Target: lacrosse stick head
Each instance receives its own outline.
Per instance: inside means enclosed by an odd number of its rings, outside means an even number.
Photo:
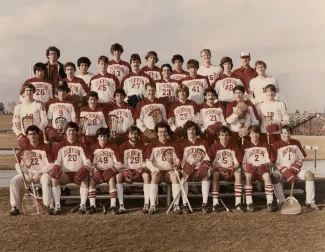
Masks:
[[[22,156],[21,157],[25,167],[28,169],[30,169],[32,164],[33,157],[35,156],[35,153],[31,152],[33,151],[25,150],[22,154]]]
[[[89,121],[87,117],[80,117],[79,124],[81,134],[85,135],[87,128],[89,124]]]
[[[116,135],[116,132],[118,127],[119,119],[119,117],[115,115],[110,115],[109,118],[109,126],[113,137],[117,136]]]
[[[197,165],[203,160],[206,155],[205,151],[201,149],[197,148],[196,150],[191,153],[189,158],[189,162],[192,166],[196,166]]]
[[[174,157],[174,153],[175,153],[173,148],[168,148],[166,149],[165,149],[162,155],[162,161],[167,161],[172,167],[175,163]]]
[[[281,214],[288,215],[295,215],[300,214],[301,210],[301,206],[298,200],[292,196],[291,196],[287,198],[286,198],[281,208]]]
[[[33,125],[34,121],[33,117],[29,116],[26,116],[22,118],[22,127],[24,128],[22,128],[24,135],[26,131],[26,130],[29,126]]]
[[[55,119],[55,122],[56,128],[59,133],[59,134],[63,135],[65,131],[67,123],[67,122],[66,118],[62,117],[59,117]]]
[[[43,206],[39,200],[32,194],[30,193],[26,193],[23,198],[21,204],[22,213],[25,215],[30,215],[28,216],[37,215],[41,215],[45,214],[45,210]]]
[[[153,120],[154,123],[156,124],[162,121],[162,113],[160,109],[156,109],[152,110],[149,114],[149,116],[151,116]]]

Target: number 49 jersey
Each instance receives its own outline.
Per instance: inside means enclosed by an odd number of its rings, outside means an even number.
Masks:
[[[207,153],[214,167],[222,167],[226,168],[235,166],[239,163],[236,155],[238,154],[238,147],[234,144],[230,143],[229,142],[227,146],[223,146],[220,142],[216,142],[209,148],[208,153]]]
[[[121,162],[121,161],[119,153],[118,148],[115,144],[108,143],[103,147],[101,147],[98,143],[91,145],[92,161],[93,165],[99,169],[100,170],[104,170],[110,168],[114,166],[119,166],[116,164]]]
[[[273,151],[269,148],[267,143],[259,141],[257,145],[253,144],[250,140],[244,143],[244,144],[241,148],[239,153],[239,161],[243,163],[251,164],[255,166],[257,166],[271,162],[271,160],[274,160],[274,156]]]
[[[136,169],[143,166],[143,164],[145,161],[144,157],[145,153],[145,146],[142,144],[138,142],[133,146],[129,141],[125,141],[119,148],[119,152],[123,161],[123,162],[127,169]]]

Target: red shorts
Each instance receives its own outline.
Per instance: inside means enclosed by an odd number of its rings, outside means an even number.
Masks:
[[[76,173],[77,172],[65,172],[68,176],[70,184],[71,183],[76,183],[74,181],[74,177]]]

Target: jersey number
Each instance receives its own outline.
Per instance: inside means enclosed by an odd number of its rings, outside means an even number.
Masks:
[[[171,94],[171,90],[169,89],[164,89],[162,90],[163,96],[170,96]]]
[[[226,84],[228,85],[225,86],[225,90],[227,90],[232,91],[233,89],[233,85]]]
[[[135,164],[139,163],[139,157],[130,157],[130,164]]]
[[[45,95],[45,90],[43,89],[36,89],[36,95]]]
[[[194,92],[195,92],[199,93],[200,91],[200,87],[198,86],[193,86],[191,90]]]
[[[97,161],[98,163],[103,164],[104,162],[104,164],[108,163],[108,157],[99,157]]]
[[[69,154],[68,157],[68,161],[77,161],[77,155],[73,154]]]
[[[259,160],[259,155],[255,155],[255,161],[258,162]]]

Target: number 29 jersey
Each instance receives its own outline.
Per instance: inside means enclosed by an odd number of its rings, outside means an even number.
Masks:
[[[123,163],[126,167],[128,169],[136,169],[143,166],[143,164],[145,161],[144,157],[145,153],[145,146],[142,144],[138,142],[133,146],[129,141],[125,141],[119,148],[119,152],[121,156]]]

